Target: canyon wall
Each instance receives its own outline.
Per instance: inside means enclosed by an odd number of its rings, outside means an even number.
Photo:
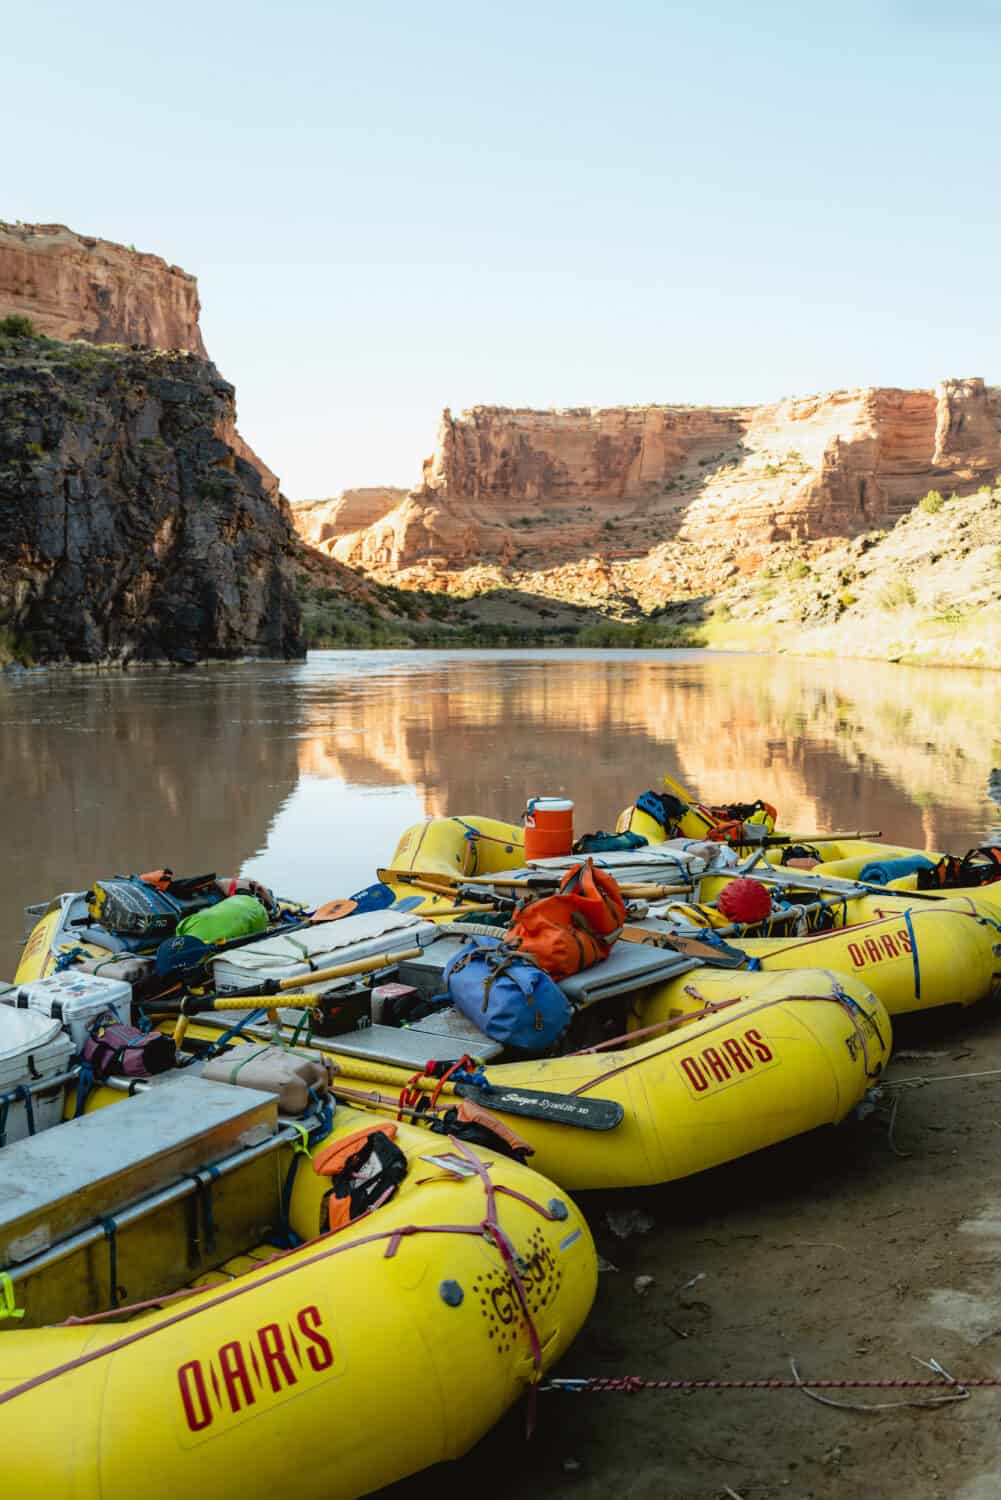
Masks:
[[[1001,390],[970,379],[945,381],[934,390],[862,389],[794,399],[763,407],[701,408],[670,406],[542,411],[477,406],[454,417],[446,410],[420,486],[380,515],[329,537],[333,556],[386,580],[422,587],[517,586],[568,597],[636,594],[647,602],[678,587],[698,591],[777,543],[813,543],[889,527],[931,488],[965,493],[1001,472]]]
[[[184,350],[206,358],[199,326],[200,308],[196,278],[161,258],[101,239],[80,235],[62,225],[12,225],[0,222],[0,317],[15,312],[28,316],[40,332],[62,340],[84,339],[98,343],[138,344],[153,348]]]
[[[300,548],[285,501],[265,483],[234,432],[234,390],[208,361],[195,356],[31,338],[0,337],[0,653],[45,662],[113,664],[302,654],[296,580]]]
[[[407,496],[408,490],[395,487],[346,488],[333,498],[292,502],[292,509],[296,529],[307,543],[330,554],[336,542],[343,536],[372,525],[379,521]]]

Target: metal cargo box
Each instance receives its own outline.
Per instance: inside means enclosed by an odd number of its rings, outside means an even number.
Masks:
[[[6,1147],[0,1155],[0,1268],[11,1267],[203,1167],[213,1165],[243,1148],[265,1141],[277,1132],[277,1099],[273,1095],[190,1077],[177,1077],[143,1093]]]

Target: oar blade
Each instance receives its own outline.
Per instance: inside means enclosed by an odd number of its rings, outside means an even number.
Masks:
[[[491,1086],[485,1089],[474,1085],[457,1083],[454,1090],[457,1094],[495,1112],[520,1116],[597,1131],[607,1131],[621,1124],[624,1113],[622,1105],[611,1100],[513,1087]]]

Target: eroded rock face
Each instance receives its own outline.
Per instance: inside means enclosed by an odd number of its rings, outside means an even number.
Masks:
[[[861,389],[744,408],[649,407],[544,411],[482,407],[443,416],[434,453],[425,465],[422,485],[378,518],[330,540],[336,558],[405,585],[448,588],[514,581],[568,598],[633,594],[647,605],[673,592],[699,592],[772,545],[850,536],[889,526],[931,488],[965,493],[1001,471],[1001,391],[973,379],[946,381],[935,390]]]
[[[234,391],[209,361],[194,356],[20,338],[0,340],[0,627],[8,644],[41,662],[116,663],[301,654],[300,614],[295,592],[297,542],[287,505],[247,458],[234,429]]]
[[[196,278],[161,258],[101,239],[80,235],[62,225],[0,225],[0,317],[15,312],[29,316],[39,331],[61,340],[83,339],[98,343],[139,344],[153,348],[183,350],[207,358],[199,327],[200,308]]]
[[[407,496],[408,490],[397,487],[368,487],[344,490],[334,498],[293,502],[293,516],[297,531],[311,545],[330,554],[334,543],[343,536],[368,527],[379,521]]]

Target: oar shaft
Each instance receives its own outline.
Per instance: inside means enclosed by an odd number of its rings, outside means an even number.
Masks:
[[[326,1054],[334,1062],[337,1080],[358,1081],[401,1087],[406,1084],[431,1093],[438,1085],[438,1080],[423,1075],[413,1080],[413,1071],[393,1065],[363,1061],[335,1052]],[[452,1084],[446,1083],[441,1086],[443,1092],[452,1092]]]
[[[268,1006],[271,1019],[276,1019],[275,995],[319,984],[324,984],[343,978],[393,967],[399,962],[421,956],[423,948],[412,947],[405,950],[354,960],[324,970],[309,972],[279,982],[275,991],[261,995],[245,992],[197,1003],[203,1010],[252,1009],[264,1004]],[[315,994],[306,994],[283,1004],[306,1008],[317,1004],[321,997]],[[180,1047],[187,1030],[188,1018],[182,1015],[178,1018],[173,1034],[176,1047]]]
[[[391,967],[399,962],[420,957],[423,951],[421,947],[416,946],[406,949],[349,961],[327,969],[305,973],[279,982],[278,991],[283,994],[293,989],[325,983],[341,978],[372,972]]]
[[[757,847],[772,848],[786,844],[801,843],[818,843],[851,840],[878,839],[882,837],[881,830],[845,830],[820,833],[785,833],[769,835],[759,840],[739,836],[725,841],[735,847],[750,849]]]

